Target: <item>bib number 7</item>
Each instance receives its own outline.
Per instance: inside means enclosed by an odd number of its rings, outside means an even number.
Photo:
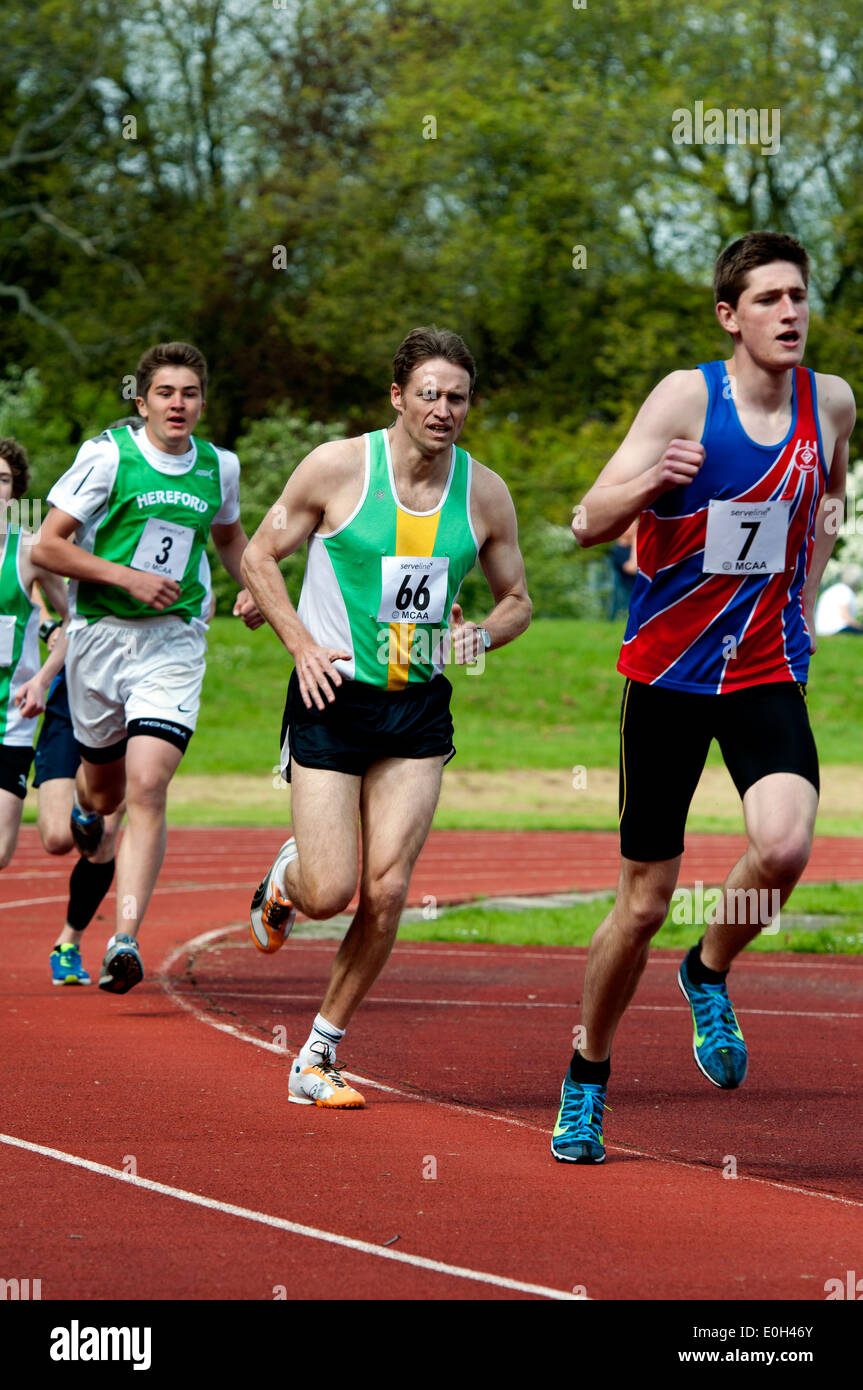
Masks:
[[[748,503],[713,499],[709,502],[702,572],[741,576],[778,573],[785,571],[790,502],[785,500]]]

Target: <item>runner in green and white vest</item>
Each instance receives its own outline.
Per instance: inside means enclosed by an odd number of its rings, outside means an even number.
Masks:
[[[207,369],[202,353],[187,343],[167,343],[147,350],[136,368],[137,408],[145,423],[143,430],[113,429],[83,445],[73,465],[48,493],[52,508],[41,529],[36,555],[44,566],[70,578],[69,648],[66,663],[70,710],[81,756],[71,828],[81,852],[92,855],[103,834],[103,818],[126,799],[127,823],[117,858],[117,922],[103,962],[100,988],[123,994],[144,975],[136,938],[165,853],[167,788],[196,727],[205,664],[206,630],[212,599],[206,545],[210,534],[222,563],[241,588],[233,611],[252,629],[264,621],[242,583],[240,561],[247,542],[239,517],[239,462],[236,455],[193,435],[205,404]]]
[[[262,951],[273,952],[285,941],[297,909],[314,919],[344,911],[358,886],[358,817],[361,821],[362,857],[358,909],[335,959],[320,1012],[290,1071],[289,1100],[333,1108],[361,1108],[365,1098],[341,1077],[335,1054],[349,1021],[389,957],[415,863],[432,822],[444,765],[454,754],[449,682],[442,671],[449,659],[482,670],[486,654],[515,639],[529,624],[530,610],[512,500],[503,481],[456,445],[467,415],[475,377],[473,357],[457,334],[424,328],[411,332],[395,354],[391,401],[398,417],[391,428],[321,446],[300,463],[246,551],[242,567],[251,593],[294,661],[282,727],[282,775],[292,783],[292,831],[251,901],[251,938]],[[492,607],[480,624],[465,621],[457,599],[463,579],[478,560],[491,591]],[[291,605],[277,563],[308,541],[308,562],[298,610]]]
[[[35,565],[32,554],[33,536],[24,528],[20,503],[30,478],[26,451],[15,439],[0,439],[0,647],[0,869],[8,866],[16,848],[39,714],[45,709],[48,687],[62,666],[65,641],[41,664],[39,648],[39,609],[30,596],[37,580],[64,619],[67,613],[65,584],[56,576]]]

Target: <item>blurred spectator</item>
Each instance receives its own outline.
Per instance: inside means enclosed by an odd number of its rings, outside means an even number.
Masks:
[[[857,563],[843,566],[839,580],[825,589],[818,599],[815,612],[816,635],[822,636],[849,633],[863,635],[863,625],[857,620],[858,599],[855,591],[863,581],[863,570]]]
[[[609,617],[613,621],[619,614],[628,614],[630,597],[634,584],[637,571],[636,546],[637,520],[614,543],[609,552],[609,559],[612,569],[612,586]]]

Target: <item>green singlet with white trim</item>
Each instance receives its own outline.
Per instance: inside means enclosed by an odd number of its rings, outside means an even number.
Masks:
[[[115,585],[79,582],[75,610],[90,623],[104,617],[139,618],[173,615],[188,621],[208,615],[201,612],[206,592],[199,573],[212,522],[222,504],[219,458],[212,444],[195,438],[196,460],[184,475],[165,474],[150,464],[127,429],[106,431],[118,446],[119,460],[106,512],[93,536],[93,554],[109,561],[174,579],[182,587],[179,599],[169,607],[158,611]]]
[[[472,460],[466,451],[453,445],[449,468],[438,507],[424,514],[408,510],[398,502],[386,429],[365,436],[366,464],[364,491],[352,516],[333,533],[315,533],[309,539],[307,565],[297,614],[319,645],[351,652],[351,661],[338,660],[338,669],[349,678],[393,691],[430,680],[443,669],[439,646],[448,629],[450,611],[464,578],[476,562],[478,550],[470,515]]]
[[[7,530],[2,539],[2,560],[0,564],[0,619],[4,629],[0,641],[0,658],[9,657],[8,661],[0,659],[0,741],[15,746],[31,746],[37,720],[24,720],[14,702],[14,694],[18,687],[35,675],[40,666],[38,644],[38,609],[21,585],[18,563],[22,532]]]

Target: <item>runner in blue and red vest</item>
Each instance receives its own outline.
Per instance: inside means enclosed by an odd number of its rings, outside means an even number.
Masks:
[[[842,517],[850,434],[855,420],[854,398],[845,381],[801,367],[808,327],[808,255],[794,237],[755,231],[728,247],[716,261],[714,280],[717,317],[734,342],[731,359],[671,373],[647,397],[626,438],[574,513],[573,530],[582,546],[613,540],[638,518],[637,573],[618,668],[625,677],[620,724],[620,876],[614,908],[591,939],[578,1044],[563,1084],[551,1152],[561,1161],[596,1164],[605,1158],[602,1124],[613,1034],[645,968],[651,938],[664,922],[677,883],[689,807],[714,736],[741,797],[749,845],[701,921],[704,934],[682,962],[677,981],[693,1012],[695,1063],[712,1084],[730,1090],[744,1082],[748,1053],[724,983],[733,959],[774,918],[809,862],[819,791],[818,759],[805,705],[809,658],[815,648],[813,602]]]

